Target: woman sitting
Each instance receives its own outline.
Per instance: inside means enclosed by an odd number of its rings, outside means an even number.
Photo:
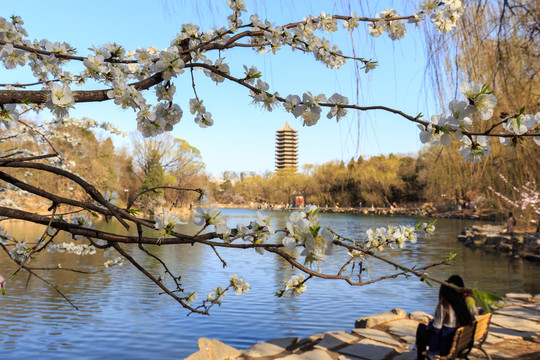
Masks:
[[[453,288],[448,286],[442,285],[439,292],[439,299],[433,320],[427,325],[423,324],[419,324],[416,335],[417,359],[425,359],[423,353],[429,344],[429,350],[426,352],[430,355],[447,355],[451,346],[453,337],[457,328],[468,325],[472,325],[474,319],[467,306],[464,295]],[[446,281],[461,288],[465,287],[461,277],[457,275],[453,275]]]

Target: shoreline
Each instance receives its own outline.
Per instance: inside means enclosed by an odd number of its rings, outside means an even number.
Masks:
[[[439,211],[433,206],[425,207],[358,207],[319,207],[319,212],[326,213],[342,213],[372,215],[401,216],[414,216],[434,218],[444,218],[487,221],[494,222],[504,222],[504,214],[493,211],[489,212],[469,209],[450,211]],[[249,209],[255,211],[259,210],[264,211],[295,211],[300,210],[303,208],[285,207],[280,206],[274,207],[261,207],[244,204],[212,203],[220,208],[236,208]]]
[[[342,213],[372,215],[399,216],[410,216],[434,218],[444,218],[474,220],[497,222],[503,223],[504,219],[504,214],[493,210],[489,211],[484,210],[466,209],[447,211],[439,211],[432,203],[428,203],[421,206],[409,207],[319,207],[320,213]],[[236,208],[266,211],[295,211],[303,209],[301,208],[288,207],[281,205],[247,204],[221,203],[213,202],[206,205],[204,207],[215,205],[219,208]],[[42,214],[49,214],[50,203],[32,201],[32,199],[28,198],[20,204],[20,210]],[[192,206],[178,207],[171,208],[171,212],[181,216],[186,216],[193,212],[197,205],[193,204]],[[65,212],[69,212],[71,207],[65,206]]]
[[[255,344],[246,349],[240,350],[229,346],[217,340],[198,338],[199,351],[189,355],[186,360],[268,360],[274,359],[295,360],[307,359],[328,360],[416,360],[416,352],[408,350],[415,340],[416,329],[419,323],[427,323],[433,316],[424,312],[416,311],[408,314],[400,309],[394,309],[387,312],[359,318],[350,332],[345,330],[335,330],[313,335],[302,339],[296,337],[278,338]],[[489,334],[483,346],[493,359],[519,359],[534,360],[540,358],[540,295],[520,294],[506,294],[504,304],[494,312],[489,329]],[[481,352],[475,350],[469,355],[470,360],[479,359]]]

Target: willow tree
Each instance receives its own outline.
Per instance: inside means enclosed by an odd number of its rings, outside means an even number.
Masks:
[[[492,117],[496,99],[486,86],[475,84],[462,85],[464,100],[451,103],[451,116],[437,116],[428,121],[419,114],[410,114],[382,105],[350,104],[348,98],[336,93],[328,96],[309,92],[284,96],[272,91],[262,72],[253,66],[228,64],[222,55],[232,49],[251,49],[265,54],[278,56],[283,48],[309,54],[329,68],[338,68],[348,61],[356,62],[367,72],[376,69],[376,61],[346,54],[319,34],[337,32],[340,25],[351,32],[362,23],[367,24],[370,34],[376,37],[386,34],[394,41],[406,36],[407,22],[419,24],[427,19],[441,34],[451,32],[463,11],[460,1],[423,1],[415,14],[403,16],[393,9],[385,10],[373,16],[312,14],[298,22],[276,25],[253,14],[247,20],[243,14],[246,10],[243,0],[227,0],[231,12],[224,27],[202,31],[196,24],[185,24],[166,49],[147,48],[128,51],[117,43],[94,46],[88,54],[80,55],[70,44],[46,40],[30,41],[19,17],[0,18],[0,58],[6,69],[23,69],[36,78],[32,83],[3,84],[0,92],[1,122],[7,130],[2,132],[1,139],[8,140],[21,134],[23,128],[29,127],[22,114],[27,111],[49,111],[54,118],[65,118],[77,104],[108,101],[135,112],[133,119],[143,136],[150,137],[169,131],[179,122],[184,112],[174,99],[191,91],[190,110],[197,124],[205,128],[219,120],[219,108],[215,119],[197,94],[194,70],[199,70],[218,84],[225,82],[235,84],[249,94],[249,101],[269,111],[281,106],[309,127],[319,122],[324,108],[327,118],[339,120],[350,111],[381,111],[417,124],[422,128],[421,139],[429,143],[458,141],[462,143],[461,153],[467,160],[478,161],[489,154],[491,137],[506,139],[537,136],[540,114],[528,115],[513,108],[496,127],[480,132],[472,125]],[[43,235],[33,244],[1,230],[0,246],[17,265],[17,273],[23,270],[46,281],[39,273],[48,269],[32,267],[32,259],[43,254],[44,250],[89,255],[101,250],[118,252],[118,257],[105,263],[107,267],[127,260],[161,290],[191,312],[207,314],[232,288],[238,295],[248,290],[247,282],[233,275],[229,283],[216,287],[207,297],[199,301],[195,292],[183,288],[182,277],[156,255],[148,245],[163,246],[201,244],[211,247],[222,262],[219,248],[253,249],[278,255],[299,271],[276,293],[299,295],[306,289],[306,282],[313,277],[340,280],[359,286],[399,276],[413,275],[428,280],[427,269],[452,259],[444,259],[434,264],[398,264],[379,253],[386,247],[404,247],[408,241],[414,242],[419,234],[435,230],[433,224],[380,228],[359,239],[346,238],[320,225],[317,207],[310,206],[287,217],[285,228],[275,229],[271,219],[260,213],[248,226],[240,225],[230,228],[219,209],[198,207],[192,221],[202,227],[194,236],[177,231],[180,221],[165,210],[153,220],[142,218],[129,206],[120,208],[114,193],[103,194],[81,176],[70,171],[70,163],[47,142],[47,138],[35,130],[26,136],[40,144],[39,151],[20,149],[4,152],[0,160],[0,181],[42,198],[51,204],[46,215],[16,209],[0,200],[0,216],[45,225]],[[12,168],[53,174],[84,190],[86,197],[82,200],[58,195],[21,180],[12,174]],[[363,266],[348,266],[373,257],[392,265],[392,270],[370,280],[362,277]],[[111,233],[94,229],[87,213],[101,215],[107,219],[114,219],[131,232]],[[340,269],[334,272],[323,272],[324,259],[333,253],[333,247],[343,247],[348,255]],[[169,283],[154,270],[137,261],[131,254],[136,251],[158,261]],[[192,86],[176,93],[175,80],[184,77],[192,78]],[[71,234],[75,242],[66,243],[56,240],[60,232]],[[84,211],[68,218],[65,206]],[[204,189],[177,189],[195,192],[204,200]],[[303,248],[299,256],[292,256],[288,249]],[[82,65],[82,70],[75,74],[65,70],[68,63],[70,70]],[[76,89],[82,83],[95,87],[91,90]],[[144,228],[157,230],[157,236],[148,235]],[[2,285],[15,280],[9,273]]]
[[[428,74],[433,88],[443,102],[452,99],[459,90],[457,85],[464,82],[488,84],[497,97],[495,116],[485,121],[477,123],[475,128],[478,133],[486,133],[505,122],[507,116],[518,111],[523,105],[527,113],[537,113],[540,109],[540,2],[532,0],[513,0],[483,1],[462,0],[464,12],[451,36],[443,36],[426,28],[427,50],[432,54]],[[512,188],[528,184],[540,183],[540,148],[531,144],[522,134],[525,130],[516,131],[515,136],[494,142],[492,146],[493,156],[487,159],[480,168],[456,161],[460,157],[458,146],[454,145],[443,149],[439,146],[430,150],[426,155],[428,175],[427,197],[449,192],[467,200],[473,200],[481,194],[492,194],[490,187],[512,198],[519,198]],[[507,207],[506,203],[496,196],[492,197],[492,205]],[[524,125],[520,120],[513,126],[517,129]],[[454,169],[451,173],[447,172],[449,162]],[[442,183],[447,183],[446,189],[441,188]],[[505,182],[501,175],[510,181]]]

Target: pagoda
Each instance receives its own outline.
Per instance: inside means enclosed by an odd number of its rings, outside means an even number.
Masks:
[[[293,169],[296,173],[298,166],[298,150],[297,131],[291,128],[287,122],[284,127],[276,132],[276,170],[278,171],[286,168]]]

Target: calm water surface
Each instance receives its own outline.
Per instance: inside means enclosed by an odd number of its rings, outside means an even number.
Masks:
[[[0,358],[21,359],[29,358],[66,359],[181,359],[198,350],[196,340],[200,337],[216,338],[236,348],[246,348],[257,342],[279,337],[298,336],[302,337],[330,330],[351,330],[356,318],[399,307],[408,311],[421,310],[432,313],[439,291],[415,280],[395,279],[360,287],[351,287],[343,282],[312,279],[308,283],[308,291],[299,298],[276,298],[273,294],[294,271],[282,260],[272,254],[259,255],[253,250],[240,251],[223,249],[219,252],[229,265],[224,270],[211,248],[196,246],[152,247],[153,251],[167,261],[182,277],[184,288],[190,291],[196,290],[202,299],[215,286],[226,284],[230,275],[236,273],[250,282],[251,290],[243,296],[228,295],[221,307],[214,307],[211,317],[196,315],[186,316],[187,312],[176,303],[164,296],[133,267],[128,265],[91,275],[79,275],[63,271],[43,272],[43,276],[57,285],[80,309],[74,310],[50,287],[33,277],[26,286],[26,273],[7,284],[7,297],[0,300]],[[476,280],[481,289],[501,294],[512,292],[540,293],[540,264],[470,250],[455,239],[464,226],[469,226],[474,222],[461,220],[438,220],[436,233],[428,239],[422,238],[402,251],[385,253],[396,261],[410,265],[440,261],[452,251],[459,254],[453,265],[435,268],[429,273],[445,278],[454,273],[461,274],[469,286]],[[322,214],[322,223],[345,235],[352,236],[365,233],[367,228],[392,224],[415,224],[419,218],[365,216],[341,214]],[[95,269],[103,264],[103,256],[80,257],[45,253],[33,266],[61,263],[64,268],[73,267]],[[39,228],[19,223],[4,224],[14,236],[32,239],[39,233]],[[224,210],[230,226],[237,223],[248,223],[256,214],[248,210]],[[157,274],[161,271],[158,265],[132,248],[131,254]],[[15,268],[2,252],[0,256],[0,274],[7,276]],[[339,267],[338,256],[333,256],[324,264],[324,270]],[[373,264],[371,278],[377,273],[377,264]]]

